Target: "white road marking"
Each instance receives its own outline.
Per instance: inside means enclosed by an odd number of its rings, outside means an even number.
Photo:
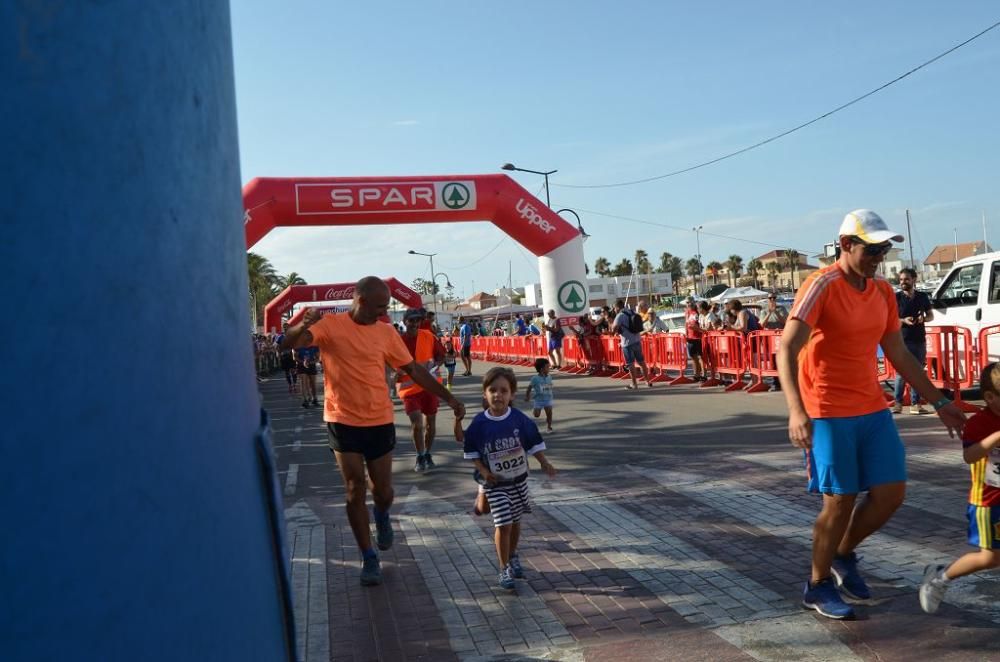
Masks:
[[[327,595],[325,528],[305,501],[300,500],[285,511],[286,528],[291,564],[291,576],[298,656],[299,662],[327,662],[330,658],[329,631],[329,617]]]
[[[284,490],[284,496],[293,496],[295,493],[297,485],[299,464],[290,464],[286,476],[286,480]]]

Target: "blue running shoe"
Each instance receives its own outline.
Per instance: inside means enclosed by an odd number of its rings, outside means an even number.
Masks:
[[[516,579],[523,579],[524,575],[523,568],[517,554],[513,554],[510,558],[509,563],[510,575]]]
[[[373,516],[375,520],[376,528],[376,543],[379,550],[385,551],[391,548],[394,540],[394,534],[388,514],[381,517],[373,512]]]
[[[499,586],[506,590],[511,590],[515,588],[515,579],[511,576],[509,567],[505,567],[499,574]]]
[[[847,557],[835,556],[832,563],[831,571],[841,592],[851,599],[863,601],[871,599],[871,593],[866,583],[858,571],[857,565],[860,558],[852,551]]]
[[[831,578],[826,578],[812,587],[808,581],[805,585],[802,602],[803,607],[815,610],[822,615],[828,618],[843,620],[844,619],[853,619],[855,615],[853,608],[844,602]]]
[[[382,576],[379,559],[375,554],[363,559],[362,571],[360,577],[360,581],[363,586],[374,586],[382,584]]]

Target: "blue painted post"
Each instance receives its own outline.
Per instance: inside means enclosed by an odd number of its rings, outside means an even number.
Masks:
[[[278,528],[267,497],[268,474],[255,443],[260,421],[251,347],[228,3],[175,0],[168,2],[3,2],[0,18],[8,33],[2,47],[3,199],[0,258],[7,274],[4,358],[1,434],[3,531],[0,553],[0,655],[6,660],[282,660],[293,654],[282,582],[284,562],[273,533]]]

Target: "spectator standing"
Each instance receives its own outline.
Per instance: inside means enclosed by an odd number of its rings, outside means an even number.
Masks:
[[[517,314],[514,323],[514,335],[519,336],[523,336],[529,333],[527,326],[528,326],[521,314]]]
[[[908,267],[901,270],[899,276],[899,284],[900,290],[896,292],[896,299],[901,325],[901,333],[906,348],[914,357],[923,369],[926,365],[926,332],[925,323],[933,319],[933,311],[928,294],[915,290],[916,271]],[[893,414],[901,414],[904,392],[906,383],[901,375],[897,375],[895,380]],[[921,406],[918,395],[911,389],[910,414],[926,414],[927,410]]]
[[[767,311],[761,316],[760,320],[761,324],[764,329],[773,330],[783,329],[787,321],[788,313],[784,307],[777,304],[777,295],[772,292],[767,296]]]
[[[636,373],[636,364],[640,368],[643,378],[649,387],[654,386],[643,356],[641,341],[641,320],[636,313],[626,308],[623,300],[618,300],[615,305],[615,316],[612,326],[612,332],[619,335],[626,369],[628,370],[631,383],[626,385],[627,389],[634,390],[638,388]]]
[[[458,318],[459,326],[460,356],[465,370],[461,376],[472,376],[471,346],[473,332],[471,325],[461,316]]]
[[[563,341],[565,333],[558,319],[554,310],[549,310],[544,324],[547,336],[548,354],[555,369],[561,369],[563,362]]]
[[[666,325],[656,314],[655,310],[645,301],[640,301],[638,305],[638,311],[643,321],[643,335],[668,332]]]
[[[705,381],[704,365],[702,359],[702,340],[703,330],[700,324],[699,315],[694,299],[688,299],[685,315],[685,333],[687,341],[687,351],[692,363],[693,374],[696,381]]]
[[[760,330],[761,326],[759,320],[749,308],[743,307],[740,299],[736,299],[731,302],[731,309],[736,317],[731,329],[739,331],[745,335],[750,332]]]

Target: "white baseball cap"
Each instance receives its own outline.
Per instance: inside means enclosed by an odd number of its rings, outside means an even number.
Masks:
[[[879,244],[890,240],[899,243],[904,242],[904,237],[888,228],[884,220],[873,211],[865,209],[857,209],[847,214],[840,227],[839,236],[855,236],[864,242],[870,244]]]

